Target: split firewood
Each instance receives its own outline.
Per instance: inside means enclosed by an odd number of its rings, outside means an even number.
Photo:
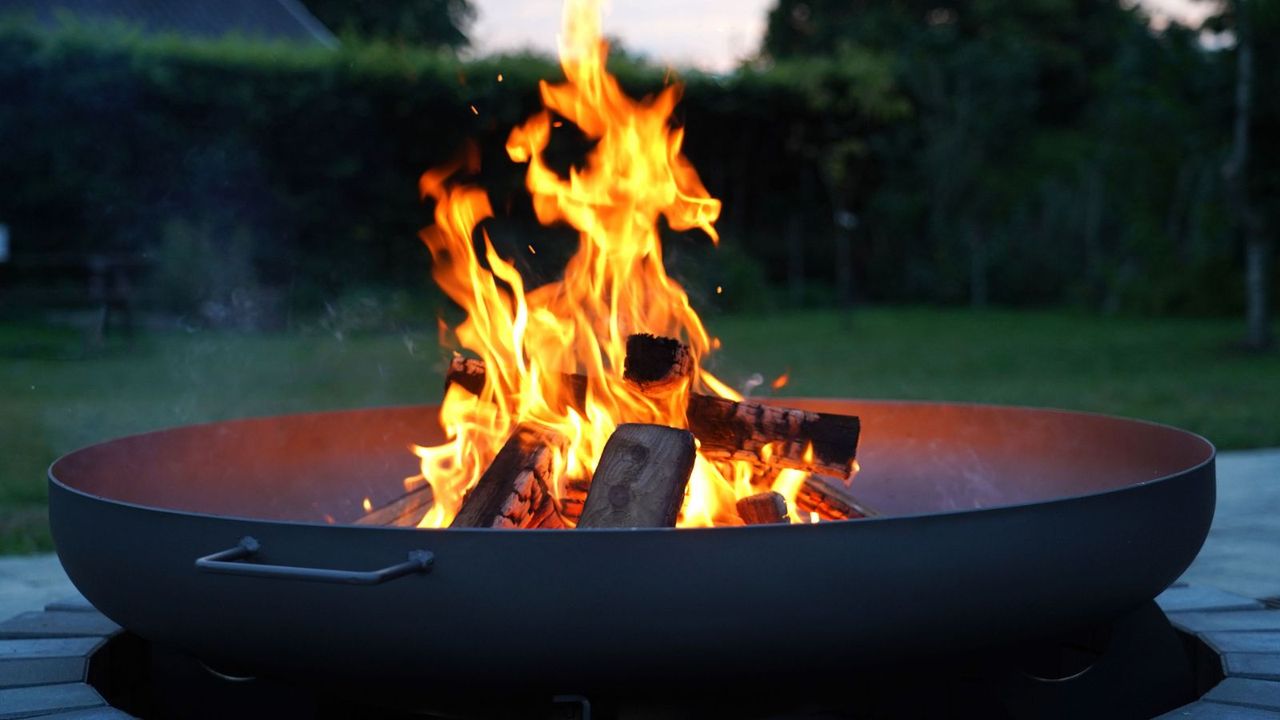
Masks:
[[[473,488],[468,493],[451,527],[489,528],[563,527],[556,501],[548,490],[551,479],[553,454],[557,451],[563,452],[567,444],[565,438],[553,432],[523,424],[518,427]]]
[[[856,417],[796,410],[746,401],[738,402],[722,398],[692,393],[686,411],[689,428],[697,438],[704,456],[711,460],[746,460],[761,468],[791,468],[848,478],[852,470],[860,431],[860,420]],[[669,392],[693,372],[692,358],[686,347],[674,339],[642,334],[628,337],[625,378],[645,394]]]
[[[701,451],[708,460],[745,460],[762,470],[769,468],[790,468],[847,479],[851,473],[860,431],[860,422],[857,417],[792,409],[748,401],[734,401],[692,392],[687,410],[687,425],[701,444]],[[447,382],[467,388],[483,388],[483,361],[455,358]],[[569,381],[574,404],[581,406],[585,397],[586,377],[579,375],[565,375]]]
[[[741,402],[693,393],[686,411],[689,428],[699,440],[702,453],[709,459],[747,460],[762,468],[791,468],[831,475],[845,479],[851,474],[860,432],[860,421],[858,417],[790,409],[746,401]],[[633,335],[628,338],[624,378],[645,394],[663,393],[675,388],[693,372],[692,356],[678,340],[650,335]]]
[[[527,525],[521,526],[536,529],[558,529],[566,527],[560,507],[553,496],[548,491],[541,498],[530,513]]]
[[[739,516],[746,525],[789,523],[786,500],[782,495],[776,492],[767,491],[739,499],[735,505]]]
[[[485,365],[483,360],[455,355],[451,361],[449,370],[446,377],[446,390],[449,385],[455,384],[467,390],[474,395],[479,395],[483,390],[485,379]]]
[[[844,479],[851,475],[860,431],[859,417],[792,409],[747,401],[736,401],[693,393],[687,409],[689,427],[701,443],[700,449],[708,459],[733,459],[829,475]]]
[[[658,425],[642,424],[624,424],[619,426],[607,442],[597,466],[577,527],[592,528],[674,527],[694,463],[696,451],[693,435],[687,431]]]
[[[576,523],[581,515],[584,504],[590,488],[591,480],[587,479],[579,479],[577,480],[567,480],[563,485],[563,493],[560,499],[561,512],[563,517]]]
[[[453,356],[446,376],[445,385],[446,391],[450,385],[456,385],[465,389],[475,396],[482,392],[485,382],[485,364],[482,359]],[[570,396],[569,401],[572,406],[579,408],[585,405],[585,401],[588,381],[585,375],[565,373],[562,377],[567,386]]]
[[[857,519],[875,517],[878,513],[865,505],[851,494],[843,483],[816,475],[810,475],[804,482],[796,496],[797,510],[804,513],[816,512],[821,519],[830,520]]]
[[[675,339],[647,334],[634,334],[627,338],[623,378],[643,393],[652,397],[661,396],[675,391],[690,377],[693,367],[692,356],[686,346]]]
[[[416,527],[433,505],[434,497],[432,486],[427,482],[420,487],[416,488],[388,503],[363,515],[354,521],[356,525]]]

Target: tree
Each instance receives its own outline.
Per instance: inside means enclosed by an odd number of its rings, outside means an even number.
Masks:
[[[1273,68],[1280,59],[1280,45],[1273,36],[1280,31],[1280,11],[1276,0],[1235,0],[1220,19],[1220,26],[1231,27],[1236,35],[1236,77],[1231,151],[1222,170],[1227,186],[1228,204],[1235,231],[1243,240],[1245,260],[1246,348],[1262,351],[1272,345],[1271,282],[1274,271],[1272,233],[1276,227],[1274,206],[1280,186],[1274,169],[1279,161],[1274,135],[1280,128],[1280,105],[1275,95],[1280,88],[1272,73],[1255,74],[1255,67]],[[1254,147],[1254,138],[1263,142],[1271,141],[1270,146]]]
[[[308,0],[307,7],[331,29],[339,33],[351,33],[362,37],[458,50],[470,44],[467,33],[475,16],[475,10],[468,0]]]
[[[865,141],[880,176],[861,207],[863,248],[900,269],[895,288],[907,296],[970,303],[1084,301],[1107,309],[1136,309],[1151,312],[1220,310],[1229,302],[1220,269],[1231,261],[1223,243],[1222,122],[1231,109],[1222,71],[1224,54],[1204,50],[1195,31],[1175,25],[1158,32],[1138,8],[1121,0],[1029,0],[1017,3],[969,3],[956,0],[779,0],[769,16],[761,58],[781,65],[802,57],[833,57],[853,49],[887,56],[895,85],[913,109],[910,115]]]
[[[1118,6],[1082,6],[1046,0],[1000,6],[933,0],[904,0],[895,3],[843,2],[836,0],[781,0],[770,14],[762,54],[780,64],[807,55],[834,57],[856,50],[889,56],[895,82],[915,110],[912,119],[890,130],[889,152],[879,158],[894,178],[877,192],[881,204],[910,209],[897,219],[916,226],[898,237],[919,238],[925,245],[903,255],[907,275],[926,292],[957,300],[967,294],[971,303],[982,306],[989,298],[988,270],[998,250],[999,235],[1011,232],[997,228],[1016,212],[1016,204],[1036,195],[1024,176],[1035,132],[1079,122],[1091,90],[1091,70],[1115,52],[1106,39],[1134,19]]]

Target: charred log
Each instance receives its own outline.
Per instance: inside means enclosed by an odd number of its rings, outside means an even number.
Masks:
[[[736,401],[693,393],[687,411],[689,427],[701,443],[701,450],[708,459],[737,459],[845,478],[851,474],[860,432],[859,417],[806,411],[745,401]]]
[[[446,378],[446,390],[451,385],[457,385],[465,389],[474,395],[478,395],[482,392],[485,381],[485,365],[483,360],[455,355],[452,359]]]
[[[556,502],[547,488],[551,481],[553,455],[557,450],[563,452],[567,441],[557,434],[527,425],[519,425],[473,488],[468,493],[451,527],[492,527],[501,528],[562,527]]]
[[[874,517],[879,514],[854,497],[842,483],[816,475],[809,475],[795,497],[797,510],[804,513],[816,512],[821,519],[830,520],[858,519]]]
[[[393,526],[416,527],[433,505],[434,499],[433,487],[426,482],[422,486],[407,492],[398,498],[378,508],[374,509],[355,520],[355,524],[374,526]]]
[[[693,435],[687,431],[658,425],[640,424],[623,424],[618,427],[607,443],[598,464],[577,527],[585,528],[671,527],[675,524],[694,463],[696,452]]]
[[[767,491],[739,499],[735,505],[739,516],[746,525],[789,523],[786,500],[782,495],[776,492]]]
[[[624,379],[646,395],[655,396],[666,394],[678,389],[691,375],[693,367],[692,356],[686,346],[675,339],[647,334],[636,334],[628,337],[626,345],[626,355],[624,365]]]
[[[446,390],[454,384],[465,389],[473,395],[480,395],[483,390],[486,379],[486,366],[482,359],[455,356],[452,360],[446,376],[445,385]],[[564,373],[562,377],[566,384],[569,394],[569,405],[581,409],[585,404],[588,381],[585,375]]]
[[[592,482],[587,479],[577,479],[569,480],[564,483],[562,496],[560,500],[563,517],[576,523],[580,517]]]
[[[758,466],[784,467],[847,478],[852,471],[860,430],[860,421],[858,417],[810,412],[744,401],[740,402],[693,393],[687,407],[688,426],[700,442],[703,454],[709,459],[747,460]],[[649,394],[661,393],[678,386],[692,371],[692,358],[688,348],[675,339],[648,335],[633,335],[628,338],[624,377],[642,392]]]
[[[687,410],[687,425],[701,444],[701,451],[709,460],[746,460],[758,468],[781,467],[844,478],[850,475],[855,457],[860,430],[860,421],[857,417],[792,409],[748,401],[734,401],[692,392]],[[481,360],[455,358],[447,382],[467,388],[484,388],[484,364]],[[575,405],[581,407],[584,403],[587,379],[580,375],[566,375]]]

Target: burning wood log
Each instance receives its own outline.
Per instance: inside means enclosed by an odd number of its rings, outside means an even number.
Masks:
[[[776,492],[768,491],[755,494],[738,500],[735,506],[739,516],[746,525],[789,523],[786,500],[782,495]]]
[[[689,427],[700,442],[703,454],[709,459],[737,459],[772,468],[785,467],[847,478],[851,473],[860,432],[860,421],[858,417],[809,412],[744,401],[740,402],[693,393],[686,411]],[[633,335],[628,338],[624,378],[646,394],[670,391],[692,373],[692,359],[687,348],[676,340],[648,335]]]
[[[592,481],[585,479],[565,481],[563,488],[563,494],[560,500],[562,516],[576,523],[580,517]]]
[[[564,438],[553,432],[522,424],[515,431],[465,498],[450,527],[491,527],[502,528],[563,527],[556,501],[547,488],[552,470],[553,455],[556,450],[563,452],[567,444]]]
[[[693,367],[692,357],[687,347],[675,339],[645,334],[634,334],[627,338],[623,378],[646,395],[659,396],[675,391],[691,375]]]
[[[482,391],[485,383],[485,363],[482,359],[453,356],[446,376],[445,385],[446,391],[450,385],[457,385],[478,396]],[[565,373],[562,377],[568,386],[571,405],[581,408],[585,403],[588,380],[585,375]]]
[[[820,517],[827,520],[857,519],[875,517],[878,513],[864,505],[849,492],[842,483],[816,475],[810,475],[801,487],[796,496],[797,510],[804,513],[817,512]]]
[[[741,402],[693,393],[687,411],[689,427],[701,443],[701,450],[708,459],[735,459],[845,478],[851,474],[860,432],[859,417],[806,411],[746,401]]]
[[[457,384],[474,395],[478,395],[482,392],[485,380],[485,365],[483,360],[455,355],[451,361],[449,370],[446,377],[446,391],[449,385]]]
[[[747,460],[761,468],[782,467],[844,478],[849,476],[855,458],[861,423],[857,417],[792,409],[747,401],[739,402],[692,392],[687,412],[688,425],[701,444],[701,451],[709,460]],[[482,360],[455,358],[446,381],[478,392],[484,383],[484,365]],[[586,378],[580,375],[565,375],[571,384],[574,401],[580,407],[585,396]],[[679,354],[668,353],[674,367],[680,364]],[[644,346],[650,350],[657,347],[651,343]],[[669,382],[657,385],[670,387]]]
[[[413,527],[417,525],[431,508],[434,501],[433,487],[428,483],[424,483],[421,487],[412,490],[387,504],[372,510],[353,522],[358,525],[383,526],[402,526]]]
[[[696,455],[693,435],[687,431],[658,425],[642,424],[623,424],[618,427],[607,443],[598,464],[577,527],[585,528],[671,527],[675,525]]]

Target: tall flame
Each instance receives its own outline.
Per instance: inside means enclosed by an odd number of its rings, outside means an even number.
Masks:
[[[544,108],[510,133],[506,147],[512,161],[529,164],[525,181],[541,224],[566,223],[579,232],[580,246],[566,266],[562,280],[527,291],[517,268],[497,253],[486,231],[481,229],[483,259],[474,239],[478,225],[493,214],[485,191],[451,179],[461,166],[429,170],[420,179],[420,193],[435,200],[434,225],[421,233],[433,257],[433,277],[448,296],[465,310],[468,318],[456,328],[457,342],[486,361],[485,384],[478,398],[455,386],[447,390],[440,415],[448,442],[434,447],[416,447],[423,476],[433,485],[435,504],[420,526],[445,527],[456,515],[465,491],[475,483],[518,423],[531,423],[559,433],[569,440],[566,453],[555,462],[553,495],[563,497],[566,480],[589,479],[609,436],[621,422],[643,422],[685,427],[684,409],[693,388],[736,399],[740,396],[699,366],[712,344],[684,289],[665,270],[657,224],[660,215],[675,230],[699,229],[718,242],[713,224],[721,210],[681,151],[683,132],[669,121],[682,87],[670,84],[654,97],[630,99],[606,70],[607,44],[600,36],[599,8],[594,0],[567,0],[559,50],[566,82],[539,84]],[[695,370],[690,380],[660,398],[645,397],[622,379],[626,337],[638,331],[679,338],[689,346]],[[750,467],[744,463],[722,470],[699,456],[680,517],[681,527],[737,523],[734,499],[752,492]],[[583,164],[562,177],[549,167],[543,155],[551,136],[553,113],[576,125],[594,144]],[[580,373],[588,378],[585,402],[575,408],[563,373]],[[801,473],[785,470],[773,483],[793,502]]]

